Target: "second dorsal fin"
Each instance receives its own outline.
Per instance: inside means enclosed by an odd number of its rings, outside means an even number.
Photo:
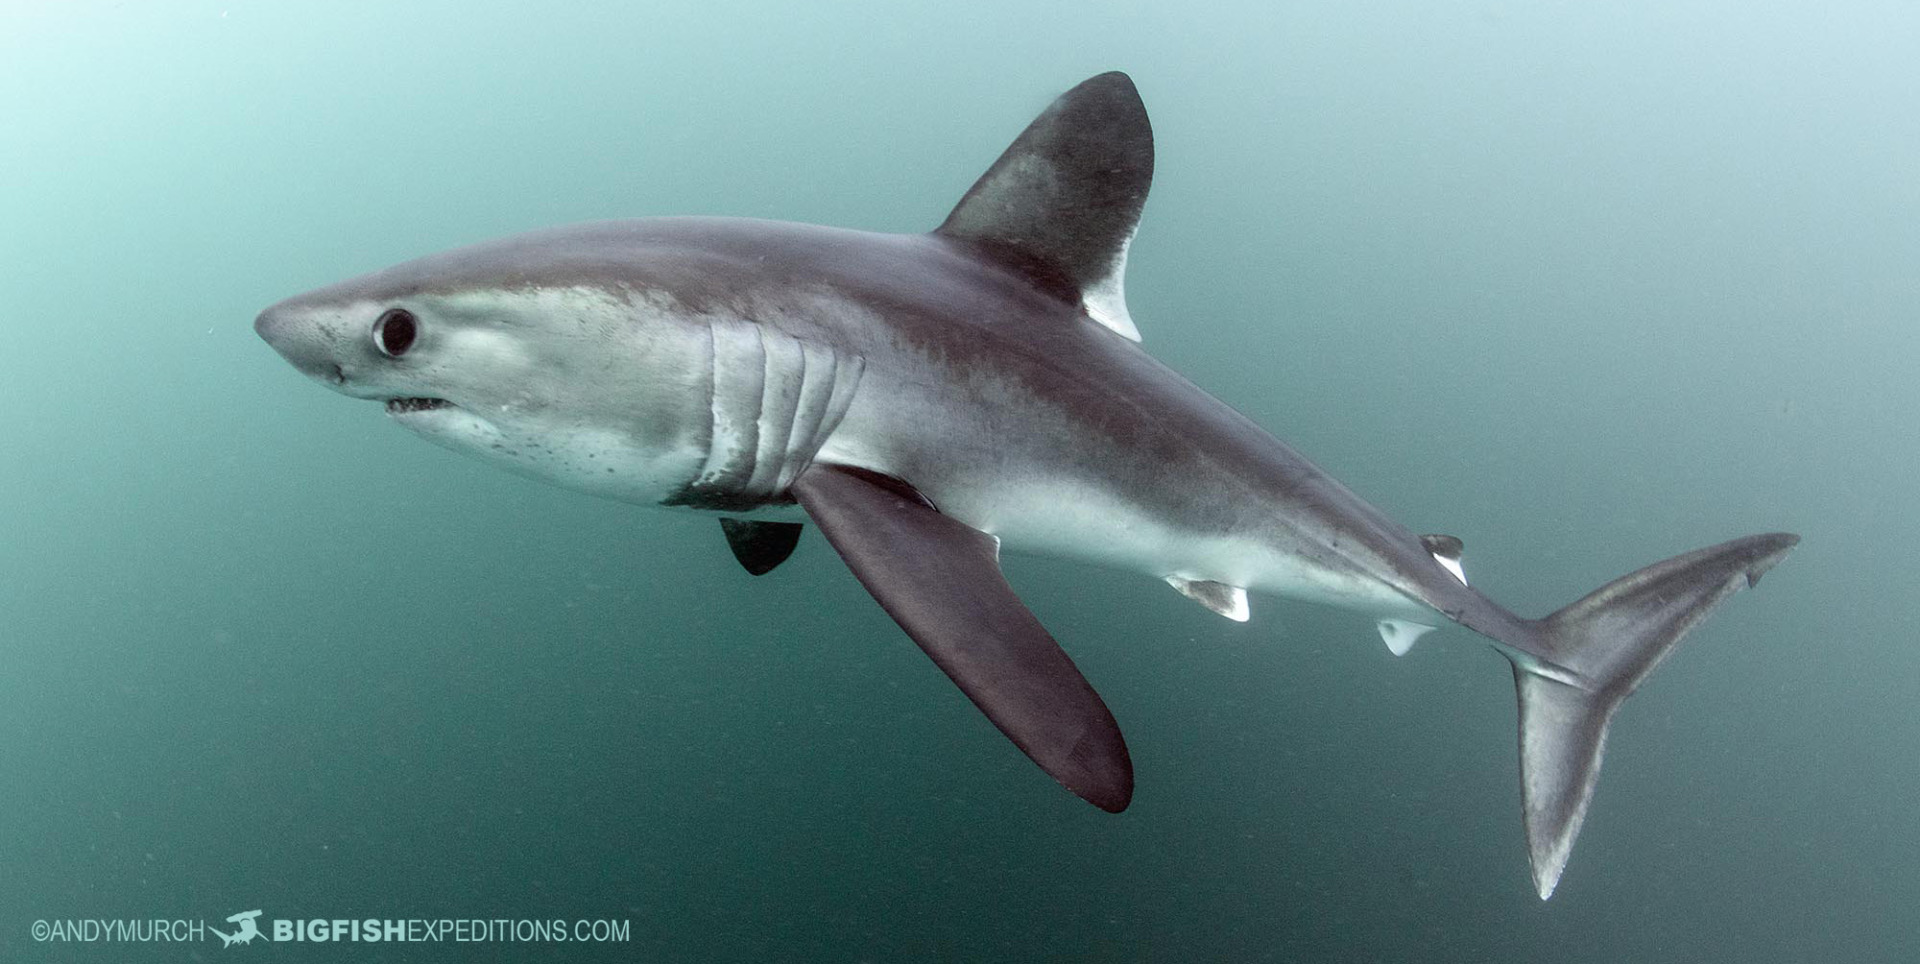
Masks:
[[[1125,73],[1109,72],[1089,79],[1064,94],[1037,117],[966,194],[935,233],[974,244],[990,256],[1028,275],[1040,286],[1079,301],[1092,319],[1135,342],[1141,338],[1125,306],[1123,280],[1127,251],[1138,224],[1152,178],[1153,142],[1146,112],[1132,81]]]
[[[1421,544],[1433,557],[1435,561],[1466,586],[1467,582],[1461,561],[1463,553],[1463,543],[1458,537],[1441,534],[1429,534],[1420,536]]]

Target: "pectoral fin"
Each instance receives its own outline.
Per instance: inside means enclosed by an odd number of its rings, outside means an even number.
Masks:
[[[1131,762],[1119,727],[1101,698],[1007,584],[998,565],[998,540],[942,514],[906,483],[863,470],[817,464],[799,477],[790,491],[874,598],[1008,738],[1066,788],[1104,810],[1118,813],[1129,804],[1133,786]]]
[[[767,522],[724,517],[719,521],[733,555],[748,573],[757,576],[770,572],[790,556],[797,544],[804,526],[798,523]]]

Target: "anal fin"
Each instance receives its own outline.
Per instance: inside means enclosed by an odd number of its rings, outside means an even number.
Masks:
[[[1435,627],[1398,619],[1381,619],[1376,627],[1393,656],[1404,656],[1419,638],[1432,631]]]

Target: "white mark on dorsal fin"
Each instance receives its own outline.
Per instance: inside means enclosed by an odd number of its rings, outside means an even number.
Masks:
[[[1216,613],[1238,622],[1247,622],[1250,617],[1250,610],[1245,589],[1210,580],[1191,580],[1169,575],[1164,580],[1179,592]]]
[[[1086,287],[1082,295],[1082,304],[1089,317],[1105,327],[1135,342],[1140,342],[1142,337],[1131,317],[1124,297],[1124,275],[1132,234],[1122,243],[1107,276]]]
[[[1447,570],[1464,585],[1468,584],[1461,562],[1463,551],[1463,543],[1459,538],[1449,535],[1432,534],[1420,536],[1422,545],[1433,557],[1437,563]]]
[[[1377,629],[1393,656],[1403,656],[1410,650],[1416,641],[1436,627],[1395,619],[1381,619],[1377,625]]]

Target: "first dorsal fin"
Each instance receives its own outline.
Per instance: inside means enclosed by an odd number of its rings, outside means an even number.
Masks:
[[[1148,194],[1153,168],[1152,135],[1145,110],[1132,81],[1125,73],[1109,72],[1089,79],[1064,94],[1038,116],[967,193],[935,233],[979,245],[986,253],[1031,277],[1043,287],[1080,301],[1091,318],[1136,342],[1141,339],[1124,303],[1123,278],[1127,252]]]

